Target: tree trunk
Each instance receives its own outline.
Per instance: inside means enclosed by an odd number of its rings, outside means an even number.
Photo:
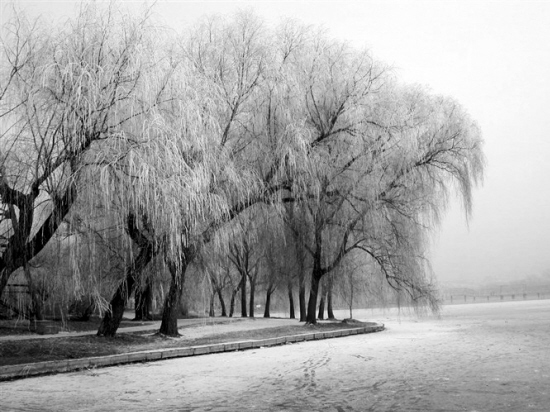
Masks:
[[[235,303],[236,295],[239,290],[239,286],[232,291],[232,292],[230,300],[230,308],[229,317],[233,317],[234,312],[235,308]]]
[[[306,322],[307,318],[306,296],[306,291],[305,284],[300,284],[299,291],[299,300],[300,318],[300,322]]]
[[[221,308],[221,316],[223,317],[227,317],[227,315],[225,303],[223,296],[222,290],[220,287],[217,291],[218,296]]]
[[[209,309],[209,317],[215,317],[214,300],[215,302],[215,291],[212,291],[211,296],[210,294]]]
[[[353,284],[351,276],[350,277],[350,292],[349,303],[350,319],[353,319],[353,314],[352,310],[353,308],[354,290],[354,284]]]
[[[250,289],[249,308],[249,317],[254,317],[255,301],[254,297],[255,293],[255,279],[250,279]]]
[[[180,268],[173,261],[167,261],[172,280],[169,291],[165,299],[162,317],[162,320],[159,333],[168,336],[174,337],[179,336],[178,327],[178,310],[180,298],[183,290],[183,285],[185,278],[185,274],[188,263],[192,258],[190,251],[183,251],[183,257]]]
[[[241,297],[241,317],[247,317],[247,309],[246,288],[246,283],[247,279],[246,278],[246,274],[243,273],[241,276],[241,285],[240,289]]]
[[[21,224],[17,226],[16,233],[9,237],[3,252],[0,256],[0,296],[2,295],[11,275],[18,269],[23,266],[40,253],[54,235],[77,198],[77,189],[76,184],[69,185],[61,196],[53,197],[53,209],[36,231],[33,230],[34,215],[35,209],[34,202],[39,195],[39,191],[23,194],[8,187],[6,182],[0,189],[2,199],[4,204],[8,204],[11,209],[17,206],[19,210],[18,219]],[[21,199],[11,202],[8,198],[14,196]],[[6,196],[6,191],[10,192],[10,196]],[[35,233],[31,239],[31,232]]]
[[[319,305],[318,316],[317,316],[319,320],[324,320],[325,298],[326,291],[325,286],[325,281],[321,282],[319,286],[320,288],[320,294],[319,292],[320,300]]]
[[[288,289],[289,305],[290,315],[290,319],[295,319],[294,299],[293,296],[292,284],[290,281],[288,284]]]
[[[127,269],[127,275],[125,280],[120,284],[110,302],[110,309],[106,311],[97,332],[97,336],[114,337],[123,317],[128,297],[131,293],[134,286],[134,274],[132,270]]]
[[[325,299],[325,297],[324,296],[321,292],[321,297],[319,303],[318,316],[317,316],[319,320],[324,320]]]
[[[332,294],[333,290],[333,276],[331,275],[328,280],[327,302],[327,307],[328,319],[332,320],[336,319],[335,318],[333,311],[333,298]]]
[[[148,278],[143,288],[136,288],[135,292],[135,314],[134,321],[143,320],[152,320],[152,280]]]
[[[270,306],[271,296],[273,292],[268,289],[266,296],[266,299],[264,313],[264,318],[270,318]]]
[[[316,318],[317,300],[319,285],[322,276],[315,272],[312,274],[311,281],[310,292],[309,296],[307,316],[306,323],[311,324],[316,324]]]
[[[131,237],[139,246],[139,253],[131,263],[126,267],[126,279],[120,284],[110,302],[110,309],[106,312],[98,329],[97,336],[114,337],[122,319],[127,300],[134,288],[136,278],[143,270],[152,259],[154,255],[154,244],[146,239],[137,227],[135,215],[130,213],[127,220],[128,230]]]
[[[44,320],[43,307],[43,302],[42,295],[35,289],[34,289],[31,296],[32,302],[32,314],[35,320]]]
[[[24,271],[27,282],[31,303],[29,317],[30,320],[43,320],[42,299],[40,295],[34,286],[33,282],[32,277],[28,263],[24,264]]]

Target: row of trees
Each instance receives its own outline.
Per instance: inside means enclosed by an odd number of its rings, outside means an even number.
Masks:
[[[330,274],[345,277],[348,269],[360,263],[412,304],[438,306],[426,256],[427,239],[452,193],[459,193],[469,214],[472,187],[480,181],[483,171],[482,141],[477,126],[454,100],[429,94],[420,87],[403,85],[365,50],[356,50],[316,29],[288,21],[271,28],[253,14],[241,13],[229,19],[210,17],[177,35],[155,23],[149,8],[139,15],[129,14],[114,3],[105,6],[83,2],[76,18],[52,27],[41,21],[30,22],[20,12],[3,27],[0,111],[0,294],[16,270],[24,270],[31,286],[31,265],[44,254],[55,254],[51,239],[56,239],[73,261],[106,268],[104,251],[116,262],[120,276],[105,276],[79,270],[72,274],[97,297],[111,295],[98,335],[114,336],[128,298],[138,284],[137,302],[152,277],[168,274],[160,333],[176,335],[181,296],[188,273],[207,272],[213,286],[222,281],[213,267],[234,267],[241,276],[241,288],[254,286],[260,270],[280,272],[271,279],[289,278],[289,291],[298,284],[301,309],[309,292],[305,321],[315,324],[320,282]],[[250,253],[255,243],[271,249],[259,264]],[[297,276],[289,276],[291,262]]]

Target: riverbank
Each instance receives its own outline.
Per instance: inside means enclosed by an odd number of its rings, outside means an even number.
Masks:
[[[190,321],[182,320],[183,326],[179,329],[182,336],[174,338],[157,334],[158,326],[154,321],[145,326],[121,329],[115,338],[98,337],[91,332],[49,335],[22,335],[4,336],[0,342],[0,380],[11,379],[90,368],[102,367],[136,362],[140,362],[266,347],[311,340],[316,340],[374,332],[382,330],[384,326],[378,323],[326,321],[320,322],[316,325],[305,325],[291,319],[270,319],[258,318],[209,320],[195,320]]]

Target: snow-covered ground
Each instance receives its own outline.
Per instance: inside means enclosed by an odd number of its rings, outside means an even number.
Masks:
[[[379,333],[303,343],[270,348],[100,369],[0,383],[0,410],[104,411],[112,410],[207,411],[465,411],[550,411],[550,300],[445,306],[440,318],[429,316],[418,318],[394,311],[354,311],[354,318],[384,322],[388,330]]]

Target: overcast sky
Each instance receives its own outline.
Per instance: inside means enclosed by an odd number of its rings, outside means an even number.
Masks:
[[[376,59],[392,64],[402,81],[427,85],[434,93],[451,95],[464,105],[482,129],[485,141],[485,151],[488,163],[484,185],[475,191],[473,214],[467,227],[460,205],[455,202],[446,215],[439,230],[434,233],[432,256],[433,268],[441,283],[499,281],[503,282],[527,276],[537,276],[550,270],[550,1],[368,1],[255,1],[251,2],[160,0],[156,7],[157,14],[169,25],[180,28],[206,13],[231,13],[241,8],[252,8],[267,21],[276,23],[281,17],[292,17],[309,24],[324,25],[334,37],[347,40],[354,45],[370,47]],[[73,12],[76,0],[56,1],[38,1],[18,0],[17,2],[34,13],[56,17]],[[130,7],[141,6],[144,2],[124,1]]]

